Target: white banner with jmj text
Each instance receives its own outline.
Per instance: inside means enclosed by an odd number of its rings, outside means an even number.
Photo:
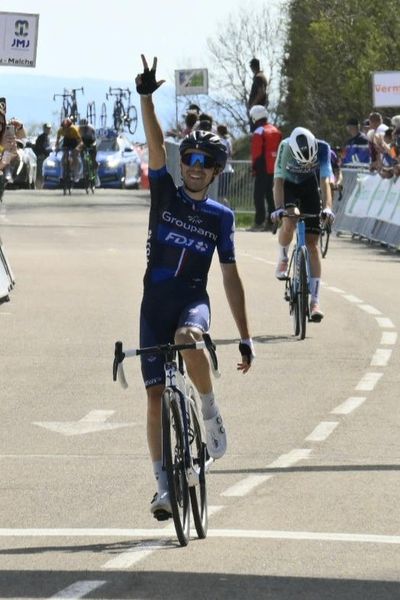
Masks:
[[[36,60],[39,14],[34,14],[18,13],[0,12],[0,66],[5,66],[36,67]]]

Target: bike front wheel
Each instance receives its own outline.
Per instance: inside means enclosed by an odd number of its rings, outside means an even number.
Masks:
[[[173,390],[167,388],[164,392],[162,398],[162,422],[163,444],[163,461],[166,469],[173,519],[177,536],[181,546],[185,546],[189,543],[190,527],[190,503],[188,482],[186,476],[185,453],[185,440],[182,425],[181,413],[179,405],[179,398]]]
[[[320,247],[322,258],[325,258],[327,254],[331,230],[330,225],[327,225],[322,228],[321,227],[320,240]]]
[[[190,413],[191,426],[190,431],[190,438],[191,454],[193,462],[193,467],[198,475],[198,484],[189,487],[193,519],[198,537],[203,540],[206,537],[208,528],[208,510],[205,466],[206,458],[206,445],[203,440],[202,433],[195,405],[191,404]],[[194,393],[192,389],[190,396],[195,404]]]
[[[306,333],[306,326],[309,310],[308,298],[309,294],[307,276],[307,257],[305,248],[302,247],[298,262],[298,299],[299,321],[299,330],[298,335],[300,340],[304,340]]]

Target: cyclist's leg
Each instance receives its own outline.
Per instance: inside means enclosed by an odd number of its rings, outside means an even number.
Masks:
[[[278,258],[275,275],[279,279],[286,279],[289,260],[289,250],[293,237],[296,225],[296,220],[284,218],[278,233]],[[291,182],[284,180],[283,183],[283,187],[284,207],[289,214],[293,213],[298,203],[297,186]]]
[[[215,399],[211,378],[210,365],[204,350],[189,350],[182,353],[189,377],[199,393],[201,404],[201,408],[207,436],[207,448],[210,455],[214,458],[221,458],[226,451],[227,444],[226,433],[218,405]],[[208,332],[210,321],[210,310],[208,297],[204,296],[186,306],[181,315],[175,337],[176,343],[189,343],[202,340],[202,333]]]
[[[169,501],[167,475],[162,466],[161,396],[165,386],[164,361],[163,357],[158,354],[141,356],[141,363],[142,375],[147,395],[147,441],[157,486],[157,493],[151,503],[151,511],[153,515],[156,510],[168,510]],[[140,320],[140,347],[146,347],[173,341],[173,337],[178,317],[171,308],[166,300],[170,297],[162,290],[155,294],[149,293],[144,296],[141,307]],[[165,310],[160,313],[159,306],[160,295],[165,297]]]
[[[323,314],[319,307],[320,283],[322,267],[321,262],[321,257],[319,245],[320,227],[320,219],[319,214],[321,210],[321,202],[317,180],[310,179],[304,191],[301,206],[303,211],[308,213],[317,214],[318,216],[310,219],[306,219],[306,243],[308,251],[310,268],[310,288],[311,300],[310,307],[312,320],[318,322],[323,318]]]

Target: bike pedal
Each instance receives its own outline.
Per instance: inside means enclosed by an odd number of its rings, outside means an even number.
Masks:
[[[164,510],[159,510],[154,512],[154,518],[159,521],[165,521],[171,518],[172,516],[172,514]]]

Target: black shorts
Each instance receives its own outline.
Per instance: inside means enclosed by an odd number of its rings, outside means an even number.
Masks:
[[[318,182],[316,178],[311,177],[301,183],[296,183],[286,180],[284,182],[284,204],[285,208],[294,207],[298,207],[301,212],[313,214],[317,214],[317,217],[309,218],[305,218],[305,225],[306,233],[311,233],[320,234],[320,219],[319,215],[322,207]]]
[[[79,142],[77,139],[70,139],[64,138],[62,146],[63,149],[67,149],[72,150],[76,148],[78,146]]]
[[[181,327],[195,327],[203,332],[207,332],[210,325],[210,306],[208,294],[204,288],[196,288],[174,280],[168,280],[145,291],[142,301],[140,315],[140,347],[147,347],[167,343],[173,343],[176,330]],[[146,388],[160,384],[164,384],[165,380],[164,371],[164,357],[158,354],[154,355],[141,355],[142,376]]]

